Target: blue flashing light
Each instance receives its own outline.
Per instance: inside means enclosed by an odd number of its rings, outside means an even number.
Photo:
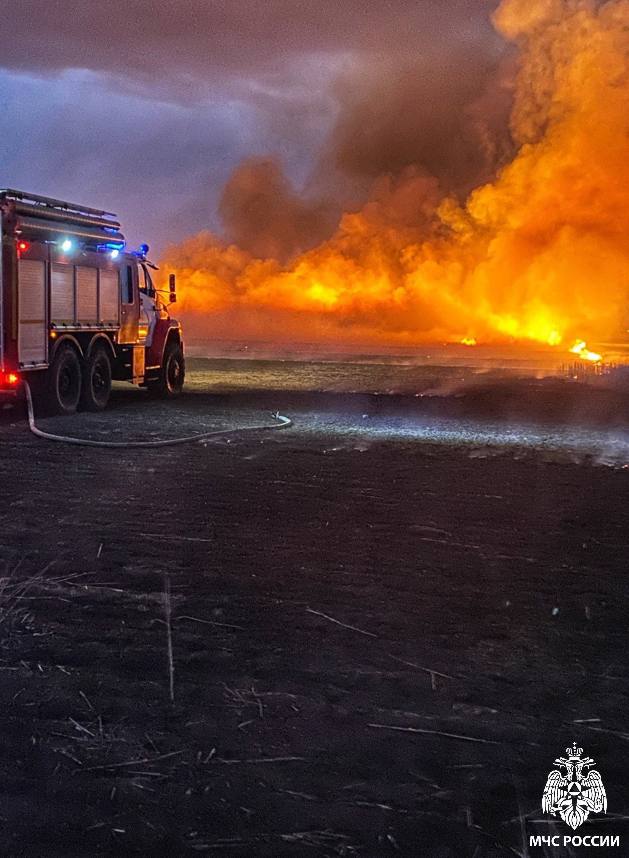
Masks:
[[[137,250],[132,251],[132,255],[142,260],[145,260],[149,251],[149,244],[144,243],[139,246]]]
[[[124,241],[120,242],[109,242],[102,244],[97,245],[97,252],[103,252],[110,253],[111,258],[114,259],[118,258],[121,252],[124,251],[125,246],[125,242]]]

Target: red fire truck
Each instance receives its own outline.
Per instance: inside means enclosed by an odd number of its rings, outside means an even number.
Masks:
[[[12,190],[0,190],[0,392],[17,391],[22,380],[27,380],[35,396],[57,413],[72,413],[78,408],[100,411],[109,401],[112,379],[130,381],[166,398],[180,394],[184,383],[185,365],[181,325],[169,315],[168,306],[176,301],[174,274],[169,277],[169,289],[165,296],[154,287],[153,273],[157,268],[147,259],[148,245],[129,253],[118,221],[112,213],[51,198]]]

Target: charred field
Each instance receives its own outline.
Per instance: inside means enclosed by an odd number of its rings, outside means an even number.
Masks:
[[[499,856],[544,854],[527,846],[529,834],[563,833],[562,823],[541,815],[541,793],[554,759],[575,739],[596,762],[606,784],[610,814],[585,824],[584,833],[629,834],[621,816],[629,798],[623,759],[629,698],[626,553],[629,542],[629,394],[622,388],[570,383],[561,379],[524,380],[503,372],[470,380],[459,370],[422,370],[422,376],[373,388],[373,369],[359,382],[341,383],[342,372],[318,387],[309,376],[290,389],[291,368],[193,360],[189,392],[175,403],[146,402],[141,391],[119,389],[105,414],[41,420],[47,431],[105,439],[173,437],[223,427],[257,425],[278,408],[295,420],[292,429],[238,435],[161,450],[97,450],[42,442],[28,433],[20,405],[0,412],[0,551],[1,855],[12,856],[254,855],[267,856]]]

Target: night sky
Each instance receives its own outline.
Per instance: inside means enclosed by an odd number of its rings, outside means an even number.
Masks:
[[[4,1],[1,14],[0,98],[3,120],[0,141],[0,184],[108,208],[120,214],[131,241],[149,240],[157,254],[168,244],[206,227],[221,232],[219,205],[224,185],[242,159],[270,157],[298,193],[313,193],[344,206],[360,199],[375,176],[421,162],[445,184],[465,190],[492,168],[463,121],[470,104],[483,103],[484,116],[499,129],[506,126],[507,96],[496,88],[496,70],[505,60],[505,47],[489,21],[494,4],[483,0],[333,0],[181,0],[111,0],[105,3],[50,0]],[[500,146],[495,146],[491,158],[500,158]]]

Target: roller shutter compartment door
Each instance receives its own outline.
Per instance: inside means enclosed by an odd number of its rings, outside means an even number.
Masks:
[[[77,322],[84,324],[97,324],[98,320],[97,293],[97,285],[98,269],[84,266],[76,266],[76,293],[77,315]]]
[[[74,266],[66,264],[55,263],[51,264],[51,302],[50,313],[51,323],[59,325],[73,325],[75,321],[74,276]]]
[[[20,259],[18,263],[18,350],[19,362],[21,366],[35,365],[45,363],[47,356],[46,303],[46,265],[44,261]]]
[[[107,270],[101,269],[99,273],[99,308],[100,322],[105,325],[117,326],[119,323],[119,274],[118,270]]]

